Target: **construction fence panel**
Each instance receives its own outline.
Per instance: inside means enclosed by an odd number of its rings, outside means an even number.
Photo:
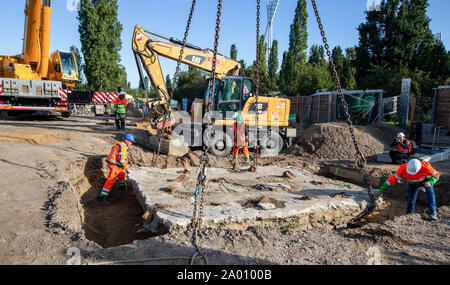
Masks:
[[[450,129],[450,86],[449,88],[439,89],[436,97],[435,112],[435,124],[438,126],[443,126],[447,129]]]
[[[332,122],[345,119],[344,111],[340,100],[338,96],[337,92],[317,92],[319,93],[308,96],[294,96],[288,97],[291,102],[291,114],[297,114],[297,122],[321,123],[328,122]],[[349,91],[345,92],[345,98],[349,107],[352,117],[355,116],[359,122],[365,121],[366,123],[373,122],[380,120],[381,116],[383,95],[383,90],[374,90],[372,91]]]

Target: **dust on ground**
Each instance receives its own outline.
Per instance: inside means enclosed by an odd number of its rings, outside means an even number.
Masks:
[[[0,134],[4,137],[20,130],[23,141],[12,141],[1,140],[0,178],[4,182],[0,194],[0,264],[65,264],[70,257],[66,255],[69,248],[76,247],[81,250],[82,262],[91,264],[143,258],[183,257],[149,262],[146,264],[187,264],[195,251],[190,240],[192,232],[151,236],[141,229],[143,212],[137,203],[131,188],[127,193],[114,188],[112,195],[113,204],[109,209],[94,203],[108,172],[104,159],[113,144],[124,136],[122,132],[116,132],[114,126],[101,125],[102,118],[90,117],[73,117],[69,119],[42,118],[31,120],[12,119],[0,121]],[[448,264],[450,260],[449,252],[449,223],[448,192],[443,191],[438,201],[440,222],[429,222],[424,220],[426,205],[424,194],[420,194],[416,214],[405,216],[406,192],[403,185],[386,192],[386,202],[365,226],[357,229],[339,228],[318,228],[302,231],[287,227],[249,227],[244,230],[237,230],[205,228],[200,233],[200,245],[208,254],[210,264],[363,264],[379,261],[383,264]],[[290,165],[306,169],[318,174],[325,163],[331,162],[313,156],[284,153],[276,157],[259,159],[261,164]],[[183,167],[199,165],[201,151],[193,151],[181,158],[174,158],[161,155],[156,158],[158,167]],[[153,152],[135,145],[130,150],[129,160],[132,167],[143,166],[152,166]],[[442,174],[441,186],[447,189],[450,175],[448,163],[434,165]],[[212,157],[211,164],[215,167],[230,167],[231,157],[221,158]],[[380,175],[388,175],[396,166],[370,165]],[[47,135],[53,139],[29,138],[27,133]],[[353,148],[349,147],[348,159],[351,163]],[[132,128],[133,133],[139,131]]]

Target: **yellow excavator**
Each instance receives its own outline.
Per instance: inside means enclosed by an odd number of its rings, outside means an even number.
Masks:
[[[14,56],[0,56],[0,111],[5,110],[10,114],[27,112],[44,111],[52,111],[61,112],[64,117],[70,116],[67,99],[67,90],[74,87],[79,80],[76,60],[73,52],[56,51],[50,55],[49,50],[51,14],[51,0],[27,0],[25,8],[25,22],[24,29],[23,50],[21,54]]]
[[[183,43],[175,38],[168,38],[146,30],[137,24],[134,30],[132,41],[132,47],[138,68],[141,84],[144,83],[143,67],[159,99],[148,104],[153,129],[174,129],[174,134],[179,135],[183,131],[184,142],[190,146],[200,146],[204,143],[208,144],[210,152],[218,156],[225,156],[230,153],[233,146],[233,131],[234,119],[237,114],[241,113],[250,129],[249,142],[250,147],[259,144],[265,154],[277,153],[285,145],[290,145],[292,138],[296,136],[296,130],[289,127],[290,100],[286,98],[263,96],[254,97],[253,79],[248,77],[240,76],[241,64],[234,60],[218,54],[216,69],[215,95],[213,101],[209,97],[209,89],[203,95],[199,93],[202,101],[192,108],[197,114],[192,113],[190,118],[195,118],[200,113],[200,118],[191,123],[180,126],[173,126],[175,121],[168,91],[160,65],[160,56],[173,60],[178,62]],[[191,44],[186,44],[180,62],[186,65],[206,71],[211,73],[214,54],[211,49],[203,49]],[[203,105],[212,104],[213,116],[212,130],[205,130],[205,122],[203,118],[205,111]],[[163,151],[171,155],[184,154],[171,145],[170,138]],[[198,140],[200,131],[206,138]],[[158,40],[152,39],[149,35],[156,36]],[[166,113],[169,113],[168,119],[164,119]],[[145,86],[140,86],[145,90]]]

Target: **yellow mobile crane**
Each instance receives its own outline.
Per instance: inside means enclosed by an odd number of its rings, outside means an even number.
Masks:
[[[215,90],[216,94],[214,101],[210,102],[208,89],[203,97],[203,102],[212,104],[213,110],[219,115],[214,122],[214,132],[208,132],[210,150],[214,155],[223,156],[229,154],[233,146],[233,134],[227,131],[227,126],[233,126],[234,122],[233,115],[241,112],[252,134],[252,128],[257,130],[261,134],[258,139],[249,135],[250,147],[258,143],[265,152],[277,152],[285,145],[289,145],[292,137],[295,137],[295,129],[288,128],[289,122],[290,102],[287,98],[259,96],[256,102],[253,92],[253,78],[239,76],[241,68],[240,63],[235,60],[219,55],[217,59]],[[150,104],[150,115],[154,128],[163,128],[162,123],[166,112],[172,113],[172,108],[169,102],[170,98],[161,68],[159,56],[178,61],[182,47],[182,42],[173,38],[168,38],[146,30],[137,24],[135,28],[132,40],[132,45],[142,85],[144,81],[142,66],[143,66],[155,90],[159,101],[155,101]],[[187,43],[180,62],[187,65],[211,72],[214,54],[212,50],[200,48]],[[166,41],[151,39],[150,34]],[[196,128],[183,126],[183,131]],[[169,125],[174,121],[169,120]],[[202,133],[206,131],[202,128]]]
[[[49,55],[51,13],[51,0],[27,0],[25,8],[25,22],[24,29],[23,50],[20,55],[12,56],[0,56],[0,110],[6,110],[9,114],[39,111],[54,111],[61,112],[64,117],[69,116],[67,97],[67,89],[75,87],[75,83],[79,81],[77,65],[74,54],[70,52],[56,51]]]

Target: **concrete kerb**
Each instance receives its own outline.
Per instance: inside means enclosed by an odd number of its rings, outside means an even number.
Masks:
[[[207,172],[208,180],[207,190],[205,194],[203,225],[212,227],[241,228],[258,225],[269,225],[281,228],[299,228],[304,229],[321,226],[339,226],[356,216],[367,206],[368,196],[367,191],[355,185],[314,175],[302,169],[291,167],[280,167],[271,166],[258,168],[257,172],[251,175],[247,172],[231,173],[228,169],[208,168]],[[191,220],[193,209],[191,198],[194,193],[198,168],[190,168],[187,181],[180,183],[172,181],[182,174],[183,169],[138,168],[131,171],[129,177],[130,181],[136,190],[138,200],[143,208],[147,211],[148,223],[146,227],[153,232],[158,233],[175,232],[183,230],[188,226]],[[258,207],[258,202],[265,197],[273,202],[273,206]],[[292,179],[282,178],[283,172],[287,170],[291,172],[296,176]],[[333,198],[332,194],[345,193],[344,198]],[[171,191],[164,191],[170,186]],[[259,185],[270,187],[256,187]]]

